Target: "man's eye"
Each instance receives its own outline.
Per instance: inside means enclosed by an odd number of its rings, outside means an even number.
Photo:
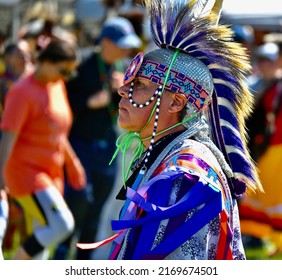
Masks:
[[[139,81],[138,81],[134,83],[136,87],[143,87],[144,85]]]

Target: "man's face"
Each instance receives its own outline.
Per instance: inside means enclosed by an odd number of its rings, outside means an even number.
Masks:
[[[142,108],[134,107],[130,102],[128,94],[130,88],[130,84],[126,84],[119,88],[118,93],[122,97],[119,106],[119,110],[118,123],[120,127],[129,131],[140,132],[145,126],[156,103],[157,98],[149,105]],[[137,104],[144,103],[150,99],[157,89],[158,85],[153,83],[146,79],[138,78],[134,80],[133,99]],[[160,118],[158,123],[158,127],[162,128],[165,124],[170,116],[167,112],[168,112],[169,105],[172,100],[172,94],[165,92],[162,96],[161,100],[160,113]],[[154,122],[154,116],[153,116],[147,127],[142,131],[142,137],[146,137],[151,135],[153,130]],[[161,113],[165,111],[165,114]]]
[[[23,73],[25,68],[25,61],[24,54],[19,49],[15,49],[12,53],[7,56],[6,67],[13,73],[17,75],[19,75]]]
[[[116,61],[123,58],[127,57],[130,53],[131,50],[129,49],[121,49],[110,40],[106,38],[103,38],[101,42],[101,55],[104,60],[107,64],[112,64]]]

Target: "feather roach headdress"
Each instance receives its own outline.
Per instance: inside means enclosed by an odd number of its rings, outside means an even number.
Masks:
[[[164,87],[174,92],[183,93],[187,96],[187,109],[189,113],[205,111],[205,115],[210,128],[210,137],[214,144],[223,154],[232,171],[231,182],[235,196],[239,196],[247,190],[262,190],[258,177],[256,167],[249,155],[246,144],[247,136],[245,126],[245,119],[251,112],[253,104],[253,99],[245,83],[245,78],[250,68],[247,54],[241,44],[234,42],[232,30],[228,26],[218,23],[222,4],[222,0],[211,1],[205,0],[196,1],[190,0],[144,0],[149,14],[152,38],[158,48],[144,56],[138,54],[132,62],[125,75],[125,83],[132,82],[135,77],[145,78],[159,85]],[[169,67],[169,76],[166,75]],[[179,52],[176,57],[175,52]]]

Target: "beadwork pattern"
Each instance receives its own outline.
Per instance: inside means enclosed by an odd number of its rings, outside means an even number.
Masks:
[[[178,93],[185,94],[189,103],[191,103],[198,111],[205,105],[207,100],[210,100],[210,97],[206,90],[199,84],[194,81],[187,76],[181,73],[171,69],[165,88],[173,92]],[[143,78],[148,80],[159,85],[163,85],[163,81],[167,71],[168,67],[158,63],[148,60],[142,63],[142,65],[137,73],[136,78]]]
[[[133,93],[134,82],[131,82],[131,86],[129,90],[129,99],[131,103],[134,107],[137,107],[142,108],[149,105],[154,100],[156,96],[160,96],[162,93],[162,86],[159,86],[153,95],[150,99],[143,103],[139,103],[139,104],[135,102],[132,95]]]

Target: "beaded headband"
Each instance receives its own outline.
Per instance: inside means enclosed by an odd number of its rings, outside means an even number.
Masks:
[[[210,103],[213,90],[213,86],[209,72],[206,66],[201,61],[186,54],[179,53],[170,71],[170,72],[165,85],[164,83],[167,71],[175,50],[169,49],[160,49],[149,53],[144,56],[142,53],[138,53],[131,62],[125,74],[124,84],[127,84],[131,82],[136,78],[142,78],[164,87],[172,92],[185,94],[189,103],[198,111],[199,111],[206,105]],[[179,65],[184,65],[183,61],[187,63],[184,68],[179,69]],[[154,60],[150,60],[151,56]]]

